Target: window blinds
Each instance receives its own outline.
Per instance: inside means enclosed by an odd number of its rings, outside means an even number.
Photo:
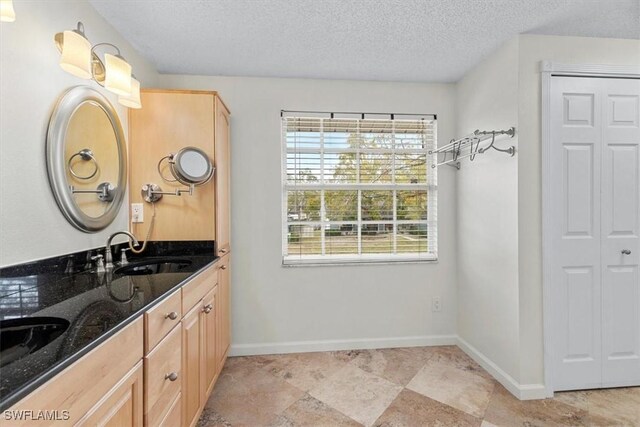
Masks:
[[[283,165],[283,260],[284,264],[392,261],[437,260],[437,169],[433,167],[435,158],[431,151],[435,149],[437,128],[435,116],[415,116],[344,114],[339,117],[330,113],[283,113],[282,122]]]

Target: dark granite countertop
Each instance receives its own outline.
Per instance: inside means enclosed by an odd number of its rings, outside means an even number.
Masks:
[[[124,275],[117,272],[118,264],[112,272],[98,273],[85,260],[100,250],[86,251],[27,264],[0,269],[0,320],[3,328],[9,328],[14,319],[45,317],[53,318],[59,325],[68,326],[65,330],[56,331],[56,327],[49,327],[50,342],[29,354],[20,355],[15,353],[0,359],[0,410],[5,410],[131,322],[173,290],[179,288],[183,282],[215,262],[214,242],[151,242],[145,253],[138,255],[129,255],[129,266],[152,258],[169,256],[191,263],[167,272],[143,275]],[[115,244],[114,253],[119,254],[119,247]]]

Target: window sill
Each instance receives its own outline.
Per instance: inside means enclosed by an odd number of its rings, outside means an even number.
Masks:
[[[338,256],[327,258],[314,256],[310,256],[302,258],[296,257],[295,259],[289,258],[283,258],[282,267],[305,267],[328,266],[343,266],[366,265],[382,265],[413,264],[438,263],[438,259],[436,255],[413,256],[398,256],[392,257],[386,256],[372,256],[360,257],[346,256],[342,257]]]

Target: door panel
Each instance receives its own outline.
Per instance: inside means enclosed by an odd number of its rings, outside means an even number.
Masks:
[[[219,98],[216,97],[215,108],[215,165],[216,169],[215,173],[216,209],[216,249],[218,256],[222,256],[230,251],[230,168],[231,164],[230,141],[230,131],[229,112]]]
[[[553,322],[556,327],[554,338],[554,385],[557,390],[580,388],[587,384],[594,386],[601,382],[601,324],[600,309],[601,303],[600,230],[600,144],[602,128],[600,91],[597,82],[576,78],[553,78],[552,83],[551,125],[552,129],[552,157],[551,179],[556,184],[553,189],[553,201],[550,214],[554,217],[552,251],[554,279],[553,284]]]
[[[553,217],[551,250],[553,266],[552,322],[556,328],[553,333],[553,373],[555,390],[563,390],[640,384],[640,80],[566,77],[553,77],[551,85],[551,181],[558,184],[552,188],[552,206],[544,213]]]
[[[595,343],[599,341],[597,336],[593,333],[597,320],[594,316],[594,297],[595,291],[594,284],[593,269],[589,267],[582,268],[564,268],[565,277],[563,284],[563,300],[568,305],[562,310],[565,320],[561,325],[561,330],[567,331],[566,347],[562,352],[564,356],[563,362],[573,362],[592,361],[597,358],[597,351]]]
[[[574,236],[593,237],[593,218],[595,197],[594,196],[593,167],[594,154],[593,144],[563,144],[564,163],[563,168],[563,190],[566,196],[564,210],[564,237]]]
[[[202,350],[201,342],[202,326],[200,314],[202,308],[202,304],[198,304],[185,316],[182,322],[182,370],[183,374],[182,385],[182,408],[183,426],[188,427],[193,426],[198,422],[197,415],[199,414],[201,406],[201,381],[204,381],[203,375],[202,358]]]
[[[603,283],[603,383],[607,385],[619,385],[640,384],[640,279],[638,272],[640,257],[640,107],[640,81],[627,79],[601,79],[602,95],[606,107],[603,134],[602,207],[602,230],[603,234],[602,255]],[[631,251],[628,255],[622,252]]]

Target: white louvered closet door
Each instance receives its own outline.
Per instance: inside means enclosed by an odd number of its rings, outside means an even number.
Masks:
[[[630,385],[640,385],[640,205],[640,80],[568,77],[552,77],[551,90],[551,162],[552,202],[546,214],[551,215],[553,239],[551,243],[553,279],[552,283],[553,343],[553,383],[555,391]]]

